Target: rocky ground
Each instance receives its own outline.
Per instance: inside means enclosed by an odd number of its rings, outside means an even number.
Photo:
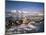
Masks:
[[[43,30],[44,26],[43,22],[39,22],[41,23],[36,23],[32,24],[34,23],[30,24],[30,23],[26,25],[24,24],[22,24],[18,26],[13,26],[7,30],[6,34],[19,34],[30,33],[35,33],[40,32],[44,32],[44,28]]]

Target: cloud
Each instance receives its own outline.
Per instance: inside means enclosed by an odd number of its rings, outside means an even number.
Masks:
[[[18,10],[19,13],[22,13],[20,12],[22,11]]]
[[[11,10],[12,13],[15,13],[17,11],[15,10]]]

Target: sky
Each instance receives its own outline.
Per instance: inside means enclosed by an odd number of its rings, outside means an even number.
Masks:
[[[40,3],[34,2],[28,2],[16,1],[6,1],[6,13],[7,11],[12,12],[16,12],[16,10],[19,10],[19,13],[21,11],[26,12],[30,12],[28,13],[33,12],[43,12],[44,10],[44,3]]]

